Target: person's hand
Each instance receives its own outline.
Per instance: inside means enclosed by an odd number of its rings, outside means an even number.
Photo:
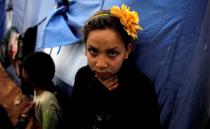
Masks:
[[[96,74],[96,79],[97,77],[99,81],[110,91],[114,90],[115,89],[119,86],[118,79],[117,75],[114,76],[106,79],[103,79],[99,77],[98,78]]]

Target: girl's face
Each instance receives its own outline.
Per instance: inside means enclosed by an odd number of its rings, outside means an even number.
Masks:
[[[105,29],[101,30],[95,30],[90,32],[86,43],[86,54],[88,62],[89,65],[91,69],[96,75],[102,79],[107,79],[115,75],[119,70],[124,60],[127,59],[129,54],[131,50],[131,44],[128,45],[127,48],[125,46],[123,42],[118,33],[110,29]]]

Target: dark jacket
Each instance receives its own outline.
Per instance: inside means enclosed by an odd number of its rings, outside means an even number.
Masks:
[[[125,66],[124,64],[119,73],[119,87],[112,91],[110,91],[98,81],[95,77],[93,73],[88,66],[81,68],[76,75],[75,82],[73,89],[70,108],[71,106],[70,123],[71,129],[135,129],[159,129],[159,108],[155,91],[149,79],[145,75],[138,73],[133,67]]]

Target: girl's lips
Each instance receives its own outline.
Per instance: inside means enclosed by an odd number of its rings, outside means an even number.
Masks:
[[[110,73],[106,73],[96,72],[94,73],[98,76],[97,77],[101,78],[105,78],[103,79],[111,77],[113,75]]]

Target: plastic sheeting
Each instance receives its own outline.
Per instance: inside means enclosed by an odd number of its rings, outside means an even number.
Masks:
[[[0,0],[0,41],[3,37],[4,33],[4,26],[5,12],[5,0]]]
[[[140,22],[143,27],[143,31],[139,33],[139,39],[136,43],[136,49],[134,55],[134,60],[138,66],[139,70],[146,74],[153,82],[157,92],[161,110],[161,129],[201,129],[205,124],[209,116],[210,102],[210,98],[209,94],[210,90],[210,52],[209,48],[210,42],[210,0],[190,0],[186,1],[182,0],[143,0],[139,1],[129,0],[112,1],[108,0],[98,0],[98,3],[90,7],[95,1],[83,0],[84,4],[80,8],[84,11],[81,13],[76,13],[77,7],[72,5],[80,4],[81,0],[74,0],[74,4],[69,6],[70,9],[66,19],[58,16],[61,14],[55,15],[52,14],[48,16],[53,16],[51,20],[49,19],[47,23],[52,23],[57,20],[58,20],[54,26],[50,24],[45,24],[47,28],[42,28],[44,38],[40,38],[45,42],[38,42],[38,47],[55,47],[78,42],[81,36],[79,33],[71,32],[74,38],[72,40],[67,38],[68,40],[60,38],[54,42],[53,38],[57,37],[56,33],[48,37],[44,30],[49,29],[50,25],[55,29],[56,25],[62,26],[58,22],[61,18],[61,24],[69,28],[64,29],[68,33],[68,29],[79,30],[89,15],[83,15],[86,11],[90,11],[94,12],[101,8],[106,9],[114,5],[119,5],[123,2],[139,13],[141,18]],[[75,10],[75,13],[71,14],[71,10]],[[44,12],[41,9],[39,13]],[[56,32],[60,33],[58,28]],[[59,9],[63,11],[61,6]],[[60,40],[63,42],[58,42]]]
[[[78,44],[69,45],[62,47],[58,54],[58,49],[60,49],[61,48],[53,48],[51,51],[51,55],[53,58],[55,63],[56,69],[56,74],[55,72],[56,77],[60,78],[63,81],[71,86],[73,86],[74,82],[74,80],[76,73],[80,67],[85,66],[87,63],[87,61],[84,50],[84,44],[80,43],[76,43]]]
[[[46,17],[48,16],[50,11],[56,6],[56,3],[52,0],[13,0],[13,17],[12,26],[15,26],[18,30],[20,33],[24,33],[26,30],[28,28],[36,25]]]
[[[161,124],[163,128],[176,129],[193,129],[202,128],[207,119],[209,104],[208,93],[210,88],[208,83],[209,69],[209,59],[207,54],[209,50],[208,46],[210,42],[209,39],[209,8],[210,8],[208,0],[203,0],[199,1],[195,0],[189,1],[174,1],[174,3],[159,3],[160,1],[153,3],[154,7],[160,11],[153,11],[158,14],[153,15],[154,18],[147,18],[152,20],[147,22],[148,29],[144,30],[142,37],[142,44],[138,45],[137,48],[135,58],[136,62],[140,69],[146,73],[154,82],[156,90],[158,94],[161,108]],[[163,7],[157,5],[162,5],[166,5]]]
[[[38,38],[37,44],[37,48],[48,48],[52,47],[61,46],[74,43],[81,41],[81,28],[87,19],[89,17],[95,12],[101,9],[102,5],[101,0],[91,0],[91,2],[88,0],[72,0],[69,2],[69,6],[62,6],[58,8],[51,13],[43,24],[43,28],[40,28],[39,31],[40,34]]]

